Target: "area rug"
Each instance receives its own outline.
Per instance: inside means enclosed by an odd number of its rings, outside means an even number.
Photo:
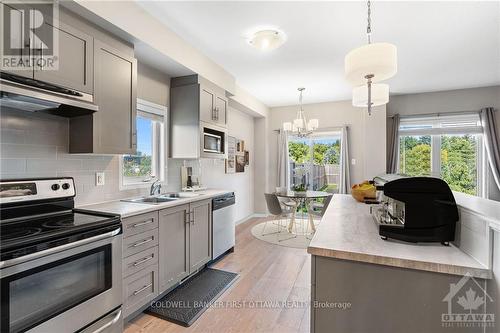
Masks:
[[[210,268],[207,268],[202,271],[169,293],[158,301],[153,302],[151,306],[145,311],[148,313],[158,317],[175,323],[187,327],[193,324],[210,305],[213,302],[234,282],[239,274]]]
[[[308,219],[298,218],[296,220],[296,226],[297,234],[289,233],[286,227],[285,228],[281,227],[272,219],[268,220],[266,227],[264,222],[260,223],[254,226],[251,230],[252,235],[258,239],[273,244],[288,247],[306,249],[308,246],[312,237],[312,234],[305,234],[307,229]],[[289,221],[285,222],[287,223],[282,222],[282,225],[287,225]]]

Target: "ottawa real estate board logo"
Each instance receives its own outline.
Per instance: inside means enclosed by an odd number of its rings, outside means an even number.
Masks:
[[[24,1],[2,0],[0,6],[0,15],[2,20],[0,25],[1,33],[1,39],[0,48],[1,60],[0,69],[7,71],[31,71],[54,70],[58,70],[59,38],[59,19],[58,2],[55,0],[40,0]]]
[[[494,312],[495,304],[493,299],[486,291],[486,282],[483,281],[479,282],[468,273],[455,284],[451,282],[448,294],[444,297],[442,301],[447,303],[447,312],[441,315],[442,327],[459,328],[486,327],[495,327],[495,316]]]

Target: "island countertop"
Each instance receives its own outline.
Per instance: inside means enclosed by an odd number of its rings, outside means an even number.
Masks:
[[[308,248],[308,253],[313,255],[382,265],[457,275],[464,275],[469,274],[475,277],[488,279],[492,278],[492,271],[452,244],[448,247],[444,246],[439,243],[408,243],[395,240],[382,240],[378,233],[378,228],[369,211],[369,205],[355,201],[350,195],[339,195],[335,194],[319,225],[313,238]]]

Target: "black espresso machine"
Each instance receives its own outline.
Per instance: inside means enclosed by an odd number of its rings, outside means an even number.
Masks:
[[[400,175],[389,174],[375,177],[373,181],[377,189],[377,199],[380,203],[371,207],[371,213],[379,227],[379,235],[384,239],[390,238],[410,242],[440,242],[444,245],[449,245],[449,242],[454,241],[456,223],[459,219],[458,210],[453,194],[447,183],[441,179],[432,177],[408,177]]]

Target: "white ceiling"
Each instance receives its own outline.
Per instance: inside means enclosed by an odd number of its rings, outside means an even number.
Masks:
[[[140,2],[141,6],[202,52],[235,76],[239,85],[269,106],[297,104],[298,94],[296,90],[298,86],[305,86],[304,103],[310,103],[350,99],[351,88],[344,79],[343,63],[345,54],[350,50],[366,42],[366,2],[166,2]],[[398,47],[398,74],[389,81],[392,94],[424,92],[484,86],[500,84],[500,2],[432,2],[415,1],[411,2],[372,2],[372,19],[373,41],[385,41],[393,43]],[[273,26],[282,30],[287,34],[288,40],[281,48],[264,54],[246,44],[245,33],[260,26]]]

